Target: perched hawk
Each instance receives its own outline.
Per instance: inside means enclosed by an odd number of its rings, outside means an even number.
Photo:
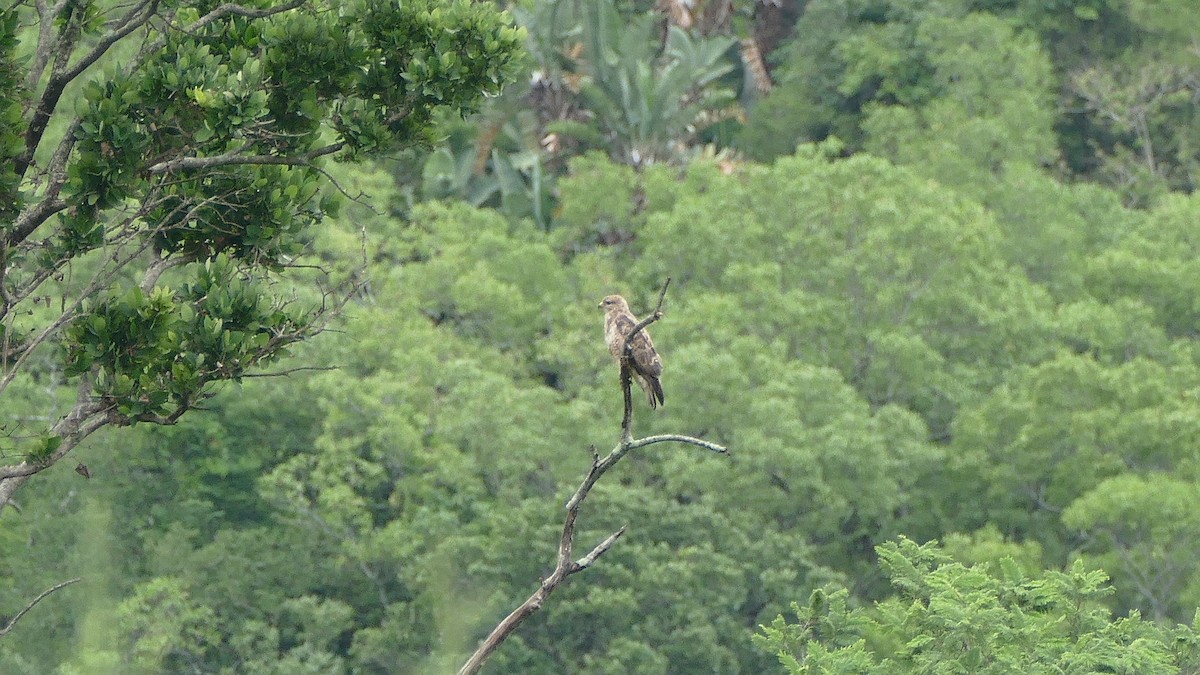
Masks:
[[[649,403],[652,409],[664,403],[664,396],[660,381],[662,370],[662,362],[647,331],[643,329],[631,341],[632,356],[630,367],[633,378],[648,396]],[[609,295],[598,306],[605,310],[605,340],[611,354],[619,365],[626,335],[630,332],[639,321],[630,311],[626,300],[619,295]]]

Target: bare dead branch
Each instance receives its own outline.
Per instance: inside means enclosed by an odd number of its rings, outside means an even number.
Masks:
[[[592,449],[593,459],[591,469],[580,486],[567,504],[567,514],[563,527],[555,569],[529,598],[502,620],[489,634],[459,671],[459,675],[472,675],[477,672],[491,655],[522,622],[539,609],[556,588],[570,576],[589,567],[614,544],[625,531],[625,526],[608,537],[577,562],[572,557],[576,521],[583,501],[597,480],[624,454],[620,446],[600,461],[593,445]]]
[[[687,436],[670,434],[654,436],[636,440],[623,439],[608,455],[601,459],[592,445],[592,466],[579,487],[566,504],[567,515],[565,520],[555,569],[529,598],[514,610],[493,629],[459,671],[459,675],[471,675],[478,672],[489,657],[524,620],[537,611],[556,588],[570,576],[588,568],[601,556],[609,550],[626,531],[626,525],[594,547],[589,553],[578,560],[572,559],[576,520],[583,503],[597,481],[630,451],[656,443],[670,441],[687,443],[728,455],[728,449],[715,443]]]
[[[529,598],[505,617],[486,637],[459,671],[459,675],[472,675],[478,672],[489,657],[521,623],[539,609],[556,588],[570,576],[590,567],[624,535],[628,526],[623,526],[598,544],[586,555],[575,561],[572,556],[576,522],[583,503],[599,479],[630,451],[657,443],[670,441],[694,445],[725,455],[730,453],[724,446],[701,439],[675,434],[657,435],[635,440],[628,435],[631,403],[630,380],[628,361],[629,352],[627,347],[622,361],[621,378],[625,402],[625,421],[620,442],[604,458],[600,458],[594,445],[590,447],[592,460],[590,470],[565,505],[567,513],[564,522],[555,569]],[[641,322],[630,332],[631,336],[662,316],[661,309],[670,280],[668,279],[660,294],[658,304],[653,314]]]
[[[81,581],[81,578],[75,578],[60,583],[53,586],[44,591],[32,600],[26,607],[21,610],[14,616],[2,627],[0,627],[0,637],[7,635],[13,628],[20,619],[42,600],[51,594],[67,586]]]
[[[719,444],[709,441],[689,436],[674,434],[664,434],[647,437],[633,441],[629,443],[629,450],[636,449],[660,442],[676,442],[694,445],[727,456],[730,454],[727,448]]]
[[[633,404],[631,390],[631,379],[632,375],[629,361],[632,356],[627,340],[620,362],[620,372],[619,379],[623,395],[623,414],[621,426],[621,437],[626,443],[632,439],[632,420]]]
[[[662,307],[671,279],[669,276],[665,282],[663,287],[660,292],[658,302],[654,311],[636,324],[625,337],[625,344],[623,352],[625,357],[631,357],[629,341],[635,336],[648,326],[662,318]]]

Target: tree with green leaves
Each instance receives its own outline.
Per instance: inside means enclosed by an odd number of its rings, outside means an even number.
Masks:
[[[243,4],[142,0],[132,3],[91,2],[17,3],[0,12],[0,153],[0,397],[16,392],[24,379],[75,386],[75,396],[41,410],[40,422],[9,422],[0,441],[0,509],[30,477],[64,458],[81,440],[101,427],[175,422],[221,382],[235,380],[318,332],[339,303],[335,298],[289,288],[310,227],[336,207],[323,160],[353,160],[431,141],[435,113],[468,111],[505,83],[523,34],[489,3],[367,0],[346,3],[300,0]]]
[[[952,559],[934,543],[922,545],[903,539],[878,546],[881,565],[898,594],[872,608],[854,607],[845,589],[815,590],[806,608],[794,603],[795,624],[779,617],[754,640],[776,654],[787,672],[797,675],[804,673],[1162,673],[1195,672],[1200,665],[1200,639],[1196,624],[1169,626],[1143,620],[1136,612],[1114,620],[1099,602],[1112,591],[1102,571],[1088,571],[1081,563],[1064,572],[1050,571],[1041,576],[1028,576],[1012,558],[1003,558],[995,565],[965,565]]]

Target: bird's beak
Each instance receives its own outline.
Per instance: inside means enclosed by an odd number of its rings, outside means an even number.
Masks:
[[[603,302],[599,303],[598,303],[597,307],[599,308],[603,308]]]

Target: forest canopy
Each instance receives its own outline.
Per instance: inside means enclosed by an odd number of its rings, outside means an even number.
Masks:
[[[1180,1],[784,0],[777,2],[398,3],[370,1],[335,10],[313,3],[257,4],[205,21],[226,5],[145,4],[146,20],[64,88],[41,132],[37,103],[78,57],[118,32],[127,9],[89,2],[49,23],[42,4],[17,3],[0,14],[0,150],[18,168],[1,179],[5,303],[0,482],[20,477],[0,520],[0,628],[43,590],[74,577],[0,635],[2,673],[430,673],[451,671],[554,567],[566,500],[591,462],[589,448],[617,440],[623,399],[596,303],[617,292],[643,317],[671,278],[662,319],[653,325],[668,403],[655,412],[636,400],[638,433],[685,433],[730,447],[730,458],[657,445],[631,454],[593,490],[578,526],[581,540],[598,541],[627,524],[625,536],[513,633],[484,673],[909,672],[1190,672],[1200,668],[1200,466],[1199,217],[1194,181],[1199,26],[1190,3]],[[76,39],[60,73],[52,52],[36,74],[41,32]],[[55,147],[71,153],[57,175]]]

